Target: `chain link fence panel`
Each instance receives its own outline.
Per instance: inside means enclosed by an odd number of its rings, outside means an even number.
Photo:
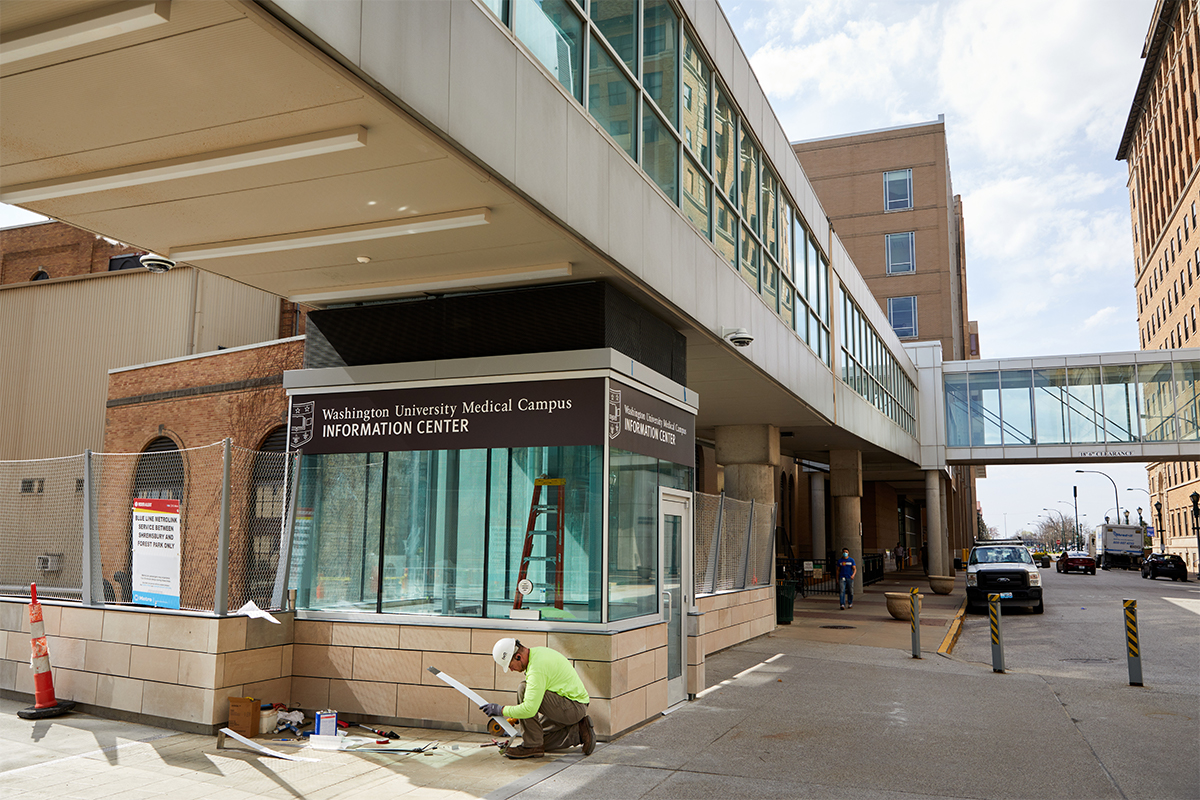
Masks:
[[[694,549],[696,592],[700,594],[739,590],[772,584],[774,579],[774,536],[775,504],[754,503],[726,497],[695,492]]]
[[[90,453],[58,459],[0,462],[0,594],[28,596],[30,583],[37,582],[40,595],[52,598],[123,604],[134,603],[134,536],[143,544],[162,541],[162,553],[178,553],[178,578],[171,564],[156,590],[173,601],[177,594],[179,609],[207,612],[220,611],[217,584],[221,565],[221,541],[227,541],[225,608],[235,610],[251,600],[262,609],[281,609],[286,593],[286,548],[294,454],[229,447],[227,483],[225,442],[181,450],[163,446],[140,453]],[[227,533],[223,535],[225,501],[228,506]],[[152,508],[152,517],[147,523],[146,508]]]
[[[31,583],[37,583],[40,595],[48,598],[80,600],[82,587],[84,523],[84,455],[61,458],[0,462],[0,593],[28,595]]]

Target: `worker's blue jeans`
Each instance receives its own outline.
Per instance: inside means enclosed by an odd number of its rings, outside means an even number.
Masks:
[[[853,578],[849,577],[841,577],[839,580],[839,597],[840,605],[844,607],[853,603]]]

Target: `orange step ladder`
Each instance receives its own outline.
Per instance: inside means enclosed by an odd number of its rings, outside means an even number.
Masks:
[[[535,588],[554,589],[554,608],[563,609],[563,563],[564,553],[565,479],[553,479],[543,476],[535,480],[514,600],[513,609],[521,609],[525,596]],[[530,562],[539,562],[547,564],[545,574],[548,581],[550,575],[549,562],[554,564],[554,583],[532,584],[527,579]],[[534,543],[537,537],[543,537],[545,542],[544,555],[533,556]],[[556,524],[540,529],[536,527],[539,520],[554,514]],[[546,487],[546,503],[541,502],[542,487]],[[520,591],[523,585],[527,591]],[[551,494],[555,499],[551,503]]]

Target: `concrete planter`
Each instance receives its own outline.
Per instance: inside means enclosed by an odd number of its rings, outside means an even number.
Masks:
[[[943,595],[949,594],[953,591],[954,583],[954,576],[939,576],[929,575],[928,578],[931,588],[936,594]]]
[[[890,615],[895,619],[907,621],[911,621],[911,602],[909,593],[893,592],[885,593],[887,609]],[[917,601],[918,612],[920,612],[923,595],[918,594],[918,603]]]

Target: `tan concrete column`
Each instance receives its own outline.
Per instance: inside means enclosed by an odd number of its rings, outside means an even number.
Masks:
[[[863,584],[861,507],[862,487],[861,451],[839,450],[830,452],[830,487],[834,502],[833,549],[837,555],[845,547],[858,565],[854,590],[856,594],[861,593]],[[835,565],[828,565],[830,569],[835,569]]]
[[[724,486],[726,495],[732,498],[770,504],[775,502],[776,470],[780,462],[779,435],[777,427],[767,425],[737,425],[716,427],[716,462],[724,466]]]
[[[928,575],[946,575],[945,568],[944,555],[947,551],[946,538],[946,529],[943,522],[945,514],[941,489],[940,470],[926,470],[925,475],[927,535]]]
[[[824,559],[827,550],[826,533],[825,477],[821,472],[810,473],[810,519],[812,552],[814,559]]]

